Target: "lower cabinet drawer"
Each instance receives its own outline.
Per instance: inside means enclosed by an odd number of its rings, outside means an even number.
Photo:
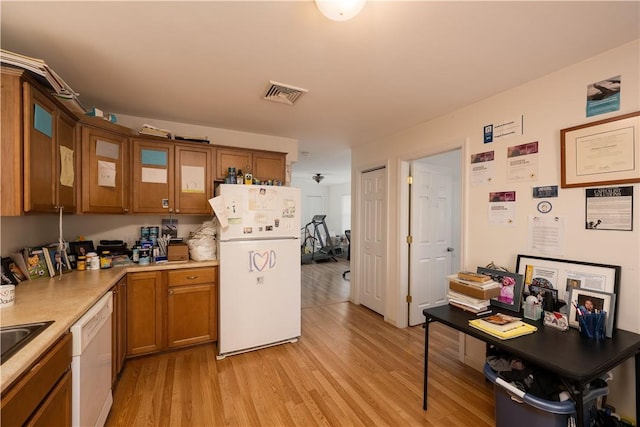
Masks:
[[[72,335],[67,333],[31,367],[27,373],[2,396],[0,412],[0,423],[3,427],[14,426],[22,426],[36,410],[50,393],[58,381],[70,368],[72,356]]]
[[[209,283],[216,283],[216,269],[213,267],[205,267],[201,268],[193,268],[168,271],[168,287],[191,285]]]

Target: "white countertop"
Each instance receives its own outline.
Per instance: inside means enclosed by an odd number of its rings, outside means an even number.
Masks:
[[[42,332],[0,366],[0,385],[2,392],[9,386],[53,344],[90,308],[127,273],[154,270],[169,270],[198,267],[217,266],[218,260],[198,262],[153,264],[146,266],[135,265],[124,267],[115,267],[111,269],[76,271],[49,279],[44,278],[23,282],[17,286],[14,306],[0,308],[0,326],[10,326],[45,321],[55,321]]]

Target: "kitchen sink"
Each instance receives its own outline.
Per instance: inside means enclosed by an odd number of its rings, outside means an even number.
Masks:
[[[3,363],[49,326],[54,322],[52,321],[48,321],[42,322],[10,326],[0,327],[0,364]]]

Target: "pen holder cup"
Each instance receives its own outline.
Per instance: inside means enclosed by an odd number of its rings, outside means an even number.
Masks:
[[[586,338],[594,340],[601,340],[605,338],[606,334],[605,326],[606,324],[606,312],[602,312],[595,313],[587,313],[578,317],[580,333]]]
[[[536,321],[540,319],[542,312],[542,308],[540,304],[525,303],[524,306],[524,317],[528,319]]]

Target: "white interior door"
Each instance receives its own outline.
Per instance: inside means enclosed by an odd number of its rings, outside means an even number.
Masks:
[[[447,303],[447,293],[448,285],[447,276],[451,274],[452,240],[452,181],[451,172],[443,168],[414,162],[411,166],[411,174],[413,181],[410,192],[411,201],[410,220],[410,232],[413,240],[410,247],[409,292],[412,298],[409,310],[409,326],[423,323],[425,319],[422,313],[423,309]]]
[[[384,168],[361,174],[361,188],[363,208],[363,224],[361,228],[363,235],[359,238],[362,243],[360,280],[360,300],[361,304],[383,315],[385,311],[386,295],[385,289],[386,283],[386,250],[386,172]]]

